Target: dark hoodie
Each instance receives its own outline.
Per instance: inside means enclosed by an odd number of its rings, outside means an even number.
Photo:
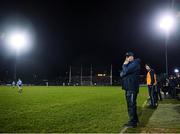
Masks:
[[[139,90],[139,82],[140,66],[140,59],[137,59],[133,60],[134,61],[127,63],[129,64],[123,64],[121,74],[120,72],[120,77],[122,77],[122,88],[126,90],[137,91]]]

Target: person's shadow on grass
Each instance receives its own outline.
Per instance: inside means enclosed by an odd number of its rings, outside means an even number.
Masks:
[[[156,109],[149,108],[148,106],[142,107],[138,106],[137,108],[139,120],[140,121],[139,125],[135,128],[130,128],[125,132],[132,133],[139,133],[143,130],[141,129],[147,126],[146,125],[148,124],[150,118],[153,114]]]
[[[179,113],[180,115],[180,105],[173,108],[178,112],[176,113]]]

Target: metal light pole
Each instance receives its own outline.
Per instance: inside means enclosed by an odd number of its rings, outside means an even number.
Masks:
[[[14,70],[14,81],[18,80],[17,79],[17,66],[16,59],[15,57]]]
[[[168,48],[168,36],[169,38],[168,33],[166,33],[165,38],[165,54],[166,68],[166,74],[168,77],[168,53],[167,50],[168,52],[167,46]]]

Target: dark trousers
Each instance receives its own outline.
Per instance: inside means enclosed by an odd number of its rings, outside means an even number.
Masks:
[[[129,119],[129,123],[133,125],[133,124],[137,124],[139,122],[137,114],[137,106],[136,101],[138,93],[137,91],[126,91],[125,95],[126,95],[127,106],[128,110]]]
[[[161,92],[159,87],[158,86],[156,87],[157,91],[157,98],[158,100],[162,100]]]
[[[154,106],[155,106],[155,105],[157,102],[157,97],[155,89],[155,86],[149,86],[148,84],[148,90],[150,98],[150,100],[151,104],[149,105]]]
[[[168,93],[170,94],[172,98],[175,98],[176,96],[176,91],[175,86],[170,86],[169,89]]]

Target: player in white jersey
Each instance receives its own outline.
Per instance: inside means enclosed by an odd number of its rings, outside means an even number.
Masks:
[[[15,88],[15,84],[16,85],[14,80],[12,83],[12,87]]]
[[[21,93],[22,93],[22,83],[21,79],[18,79],[17,84],[18,88],[18,92]]]

